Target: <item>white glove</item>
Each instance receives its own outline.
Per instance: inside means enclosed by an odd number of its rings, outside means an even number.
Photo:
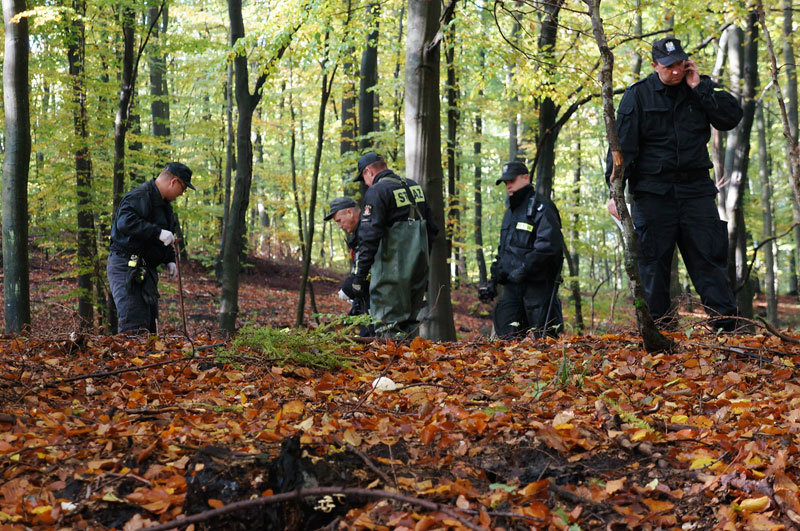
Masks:
[[[175,238],[173,233],[167,230],[162,229],[159,238],[162,242],[164,246],[170,246],[174,242]]]
[[[338,294],[338,298],[343,301],[350,302],[348,303],[352,303],[352,300],[342,291],[344,290],[339,290]]]
[[[169,262],[167,265],[167,269],[168,273],[171,278],[175,278],[176,277],[178,272],[177,265],[175,262]]]

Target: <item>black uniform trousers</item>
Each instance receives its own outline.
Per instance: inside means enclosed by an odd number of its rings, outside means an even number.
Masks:
[[[638,266],[650,311],[655,320],[667,314],[670,306],[669,285],[672,258],[677,244],[694,286],[710,315],[736,316],[737,310],[735,298],[728,280],[727,261],[728,246],[727,223],[719,218],[714,196],[676,197],[674,188],[665,195],[637,192],[633,203],[633,222],[639,237],[640,247]],[[721,319],[716,324],[728,330],[735,326],[735,319]]]
[[[146,299],[145,288],[143,284],[132,284],[128,279],[132,269],[128,264],[130,257],[112,251],[109,255],[107,263],[107,274],[113,299],[116,307],[118,318],[118,333],[128,332],[135,333],[147,331],[153,334],[157,333],[158,306],[157,301],[157,271],[152,268],[147,268],[147,286],[151,291],[155,289],[155,303],[151,304]]]
[[[541,336],[547,322],[546,333],[554,338],[563,330],[563,319],[560,299],[554,292],[555,284],[552,280],[519,284],[515,283],[505,283],[502,295],[495,307],[493,317],[496,335],[500,337],[512,337],[525,334],[532,330],[537,336]]]

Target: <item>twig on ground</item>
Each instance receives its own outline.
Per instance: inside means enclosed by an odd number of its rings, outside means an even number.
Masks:
[[[340,494],[346,496],[359,496],[383,499],[390,499],[419,506],[429,510],[442,512],[453,518],[469,529],[476,531],[483,531],[481,527],[477,525],[470,519],[460,514],[450,506],[418,498],[381,490],[376,490],[357,488],[323,487],[300,489],[290,492],[235,502],[216,509],[205,511],[157,525],[146,528],[146,531],[165,531],[177,528],[182,528],[190,524],[206,521],[214,517],[262,505],[276,503],[299,498]]]

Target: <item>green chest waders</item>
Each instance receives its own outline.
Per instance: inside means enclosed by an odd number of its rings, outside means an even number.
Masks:
[[[388,228],[379,245],[374,262],[370,270],[370,314],[376,322],[375,333],[380,336],[388,336],[396,334],[411,335],[417,328],[417,318],[427,287],[429,267],[427,224],[414,203],[409,213],[415,217],[407,220],[398,221]]]

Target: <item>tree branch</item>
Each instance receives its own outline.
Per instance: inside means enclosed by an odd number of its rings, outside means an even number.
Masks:
[[[190,524],[206,521],[214,517],[262,505],[271,504],[311,496],[340,495],[351,496],[359,496],[384,499],[391,499],[419,506],[432,511],[440,511],[455,519],[469,529],[476,531],[482,531],[481,527],[477,525],[470,519],[460,514],[453,507],[422,499],[386,491],[357,488],[343,488],[335,487],[321,487],[306,489],[300,489],[290,492],[235,502],[216,509],[205,511],[181,518],[175,519],[159,525],[148,527],[145,531],[166,531],[171,529],[182,528]]]

